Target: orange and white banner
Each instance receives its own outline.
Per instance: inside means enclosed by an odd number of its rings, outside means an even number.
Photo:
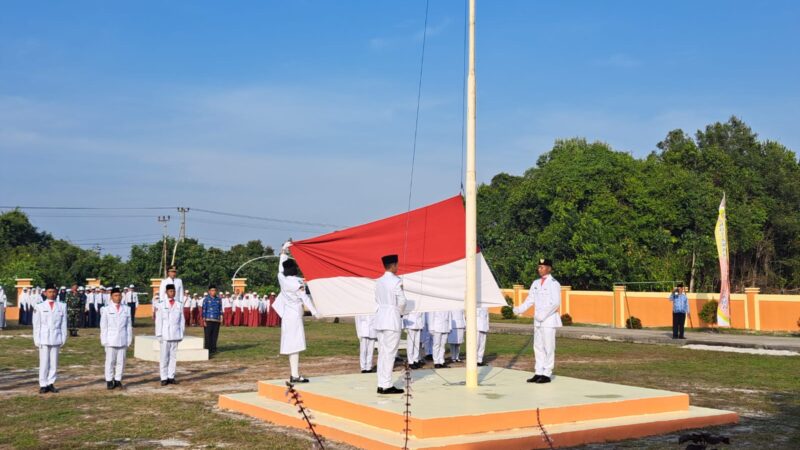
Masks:
[[[729,250],[727,232],[726,209],[726,200],[724,193],[719,208],[719,214],[715,229],[715,235],[720,267],[720,295],[717,312],[717,325],[721,327],[730,327],[730,291],[729,268]]]

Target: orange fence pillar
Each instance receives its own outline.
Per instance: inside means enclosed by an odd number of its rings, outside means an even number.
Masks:
[[[613,287],[614,301],[614,305],[613,326],[617,328],[625,328],[625,300],[626,286],[622,285],[616,285]]]
[[[570,314],[570,306],[569,297],[571,289],[571,286],[561,286],[561,314]]]
[[[746,307],[748,310],[749,317],[753,317],[754,319],[752,323],[746,325],[747,328],[753,328],[757,331],[761,330],[760,306],[759,301],[760,288],[756,287],[752,287],[748,288],[745,288],[746,301]]]
[[[244,294],[246,290],[247,284],[247,278],[234,278],[232,281],[232,289],[234,293],[239,294]]]
[[[516,284],[514,285],[513,286],[513,298],[512,298],[514,307],[515,306],[519,306],[521,302],[521,292],[524,288],[524,286],[522,285]]]
[[[156,294],[158,294],[160,288],[161,278],[152,278],[150,279],[151,283],[150,285],[152,291],[151,302],[152,304],[152,299],[154,299]]]
[[[19,304],[19,299],[21,298],[22,290],[25,288],[29,288],[29,289],[33,287],[32,278],[16,278],[15,280],[16,282],[15,287],[17,291],[17,307]]]

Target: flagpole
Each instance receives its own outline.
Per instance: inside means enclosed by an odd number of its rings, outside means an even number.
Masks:
[[[476,180],[476,87],[475,64],[475,0],[469,0],[469,63],[467,87],[466,166],[465,182],[466,202],[466,290],[465,306],[466,326],[466,387],[473,388],[478,387],[477,366],[477,260],[476,256],[477,242],[477,203]]]

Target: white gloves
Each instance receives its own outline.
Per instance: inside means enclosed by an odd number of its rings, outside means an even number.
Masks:
[[[282,253],[287,253],[289,248],[292,246],[292,242],[293,241],[289,240],[285,242],[282,247]]]

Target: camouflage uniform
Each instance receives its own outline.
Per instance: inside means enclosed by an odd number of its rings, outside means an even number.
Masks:
[[[82,296],[80,293],[74,293],[68,292],[66,297],[67,311],[67,322],[69,331],[71,336],[77,336],[79,325],[80,327],[81,319],[84,307]]]

